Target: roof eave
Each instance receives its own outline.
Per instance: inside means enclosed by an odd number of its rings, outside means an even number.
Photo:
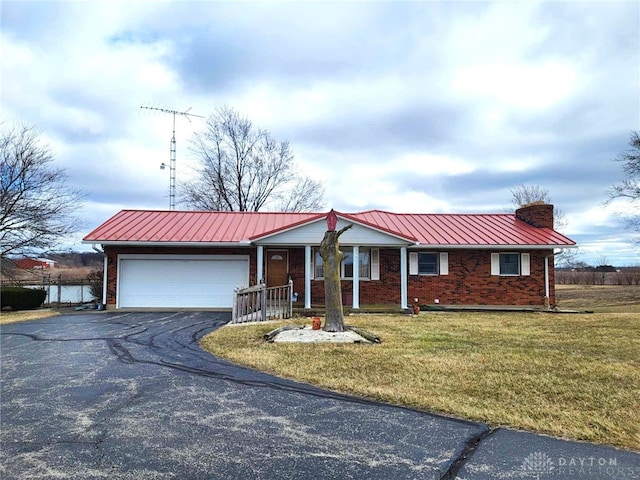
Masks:
[[[479,245],[477,244],[458,244],[454,245],[450,244],[420,244],[408,248],[413,249],[422,249],[426,248],[441,249],[446,249],[451,250],[455,249],[476,250],[507,250],[520,249],[541,250],[560,249],[577,248],[577,245],[547,244],[500,244],[502,245],[494,244]]]
[[[80,243],[87,244],[98,244],[106,246],[124,246],[147,247],[155,247],[159,246],[168,247],[245,247],[252,246],[252,243],[248,240],[244,240],[236,242],[184,242],[142,241],[120,241],[98,240],[84,240]]]
[[[542,250],[557,249],[568,249],[577,248],[577,245],[557,244],[508,244],[500,245],[492,244],[488,245],[466,244],[425,244],[413,243],[408,245],[385,245],[385,247],[397,248],[407,246],[410,250],[427,248],[452,250],[457,249],[505,250],[520,249]],[[150,241],[124,241],[92,240],[83,240],[82,244],[98,244],[108,246],[124,246],[147,247],[155,247],[159,246],[168,247],[244,247],[255,246],[260,242],[252,242],[249,240],[244,240],[237,242],[172,242]]]

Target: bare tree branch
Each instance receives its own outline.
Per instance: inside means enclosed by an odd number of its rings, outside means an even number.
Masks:
[[[321,182],[314,180],[309,177],[302,177],[299,182],[294,185],[291,191],[279,195],[280,202],[278,210],[286,212],[310,212],[318,209],[323,205],[324,188]]]
[[[551,198],[548,189],[542,187],[538,185],[526,185],[522,184],[510,190],[512,194],[512,203],[519,207],[525,206],[525,205],[537,202],[543,202],[549,204],[551,203]]]
[[[640,134],[636,131],[631,131],[629,144],[631,148],[617,155],[615,161],[622,163],[622,167],[625,177],[618,183],[613,185],[608,191],[608,200],[604,203],[609,203],[618,198],[626,200],[631,204],[633,213],[624,217],[628,227],[635,231],[638,235],[635,239],[636,243],[640,244]]]
[[[522,184],[510,190],[512,197],[512,203],[517,209],[532,203],[541,202],[548,204],[552,204],[552,202],[549,190],[538,185],[526,185]],[[554,205],[554,230],[561,231],[566,228],[568,222],[564,213]]]
[[[82,197],[82,193],[67,186],[67,175],[65,171],[54,166],[54,157],[47,146],[41,144],[39,131],[30,125],[10,128],[3,128],[0,135],[0,256],[5,264],[9,256],[28,255],[50,249],[63,237],[78,231],[80,223],[73,215]]]
[[[324,190],[320,182],[301,175],[295,170],[294,157],[288,142],[276,142],[266,130],[255,128],[250,120],[228,107],[221,107],[207,119],[205,130],[196,134],[192,143],[192,151],[199,159],[198,176],[193,182],[183,184],[181,191],[182,202],[190,208],[203,210],[244,211],[259,211],[265,209],[292,211],[312,211],[322,209]]]

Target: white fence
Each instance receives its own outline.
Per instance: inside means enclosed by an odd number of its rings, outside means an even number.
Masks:
[[[25,288],[38,289],[46,290],[47,295],[43,304],[59,303],[78,304],[89,302],[96,299],[91,294],[90,286],[86,284],[72,285],[50,284],[52,285],[25,285]]]
[[[287,286],[268,287],[264,284],[242,289],[238,287],[234,292],[234,297],[232,311],[232,319],[230,323],[241,323],[263,321],[270,319],[285,319],[290,318],[292,314],[293,294],[293,283],[291,280]]]

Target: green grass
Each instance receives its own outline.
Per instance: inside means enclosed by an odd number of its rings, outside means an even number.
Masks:
[[[381,336],[384,342],[378,345],[296,344],[270,344],[262,341],[262,335],[279,324],[224,327],[205,337],[201,342],[205,349],[236,362],[279,375],[335,390],[377,399],[387,402],[487,422],[493,426],[507,426],[576,439],[640,450],[640,316],[630,313],[576,314],[455,312],[451,313],[423,313],[418,316],[386,315],[365,315],[348,317],[346,322]]]

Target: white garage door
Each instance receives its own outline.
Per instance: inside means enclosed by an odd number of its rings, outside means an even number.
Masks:
[[[232,304],[234,287],[248,285],[249,275],[249,261],[247,256],[183,256],[161,255],[122,255],[119,259],[118,288],[118,307],[123,308],[230,308]]]

